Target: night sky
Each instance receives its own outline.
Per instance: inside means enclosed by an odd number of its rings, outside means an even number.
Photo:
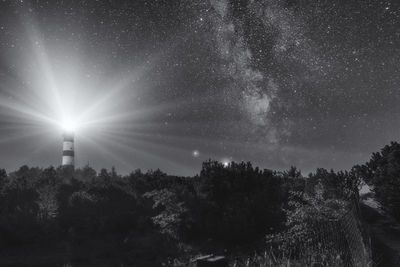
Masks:
[[[148,1],[19,1],[0,2],[0,167],[12,171],[24,164],[44,167],[61,164],[62,134],[41,117],[54,117],[54,105],[66,105],[77,115],[90,108],[93,127],[76,132],[76,160],[78,168],[87,164],[97,169],[115,166],[118,172],[127,173],[135,169],[160,169],[170,174],[191,175],[198,173],[204,160],[211,159],[223,161],[250,161],[259,167],[280,170],[295,165],[306,174],[318,167],[345,169],[366,161],[372,153],[391,141],[399,140],[400,134],[400,4],[398,0],[308,0],[230,1],[226,0]],[[49,91],[56,90],[74,101],[56,100]]]

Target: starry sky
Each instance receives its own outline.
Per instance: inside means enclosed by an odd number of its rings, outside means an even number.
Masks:
[[[73,95],[68,104],[75,114],[83,112],[83,106],[93,110],[90,118],[98,124],[89,130],[76,133],[76,161],[78,167],[88,164],[97,169],[115,167],[120,173],[127,173],[137,168],[144,170],[158,168],[170,174],[191,175],[198,173],[204,160],[211,159],[222,161],[249,161],[263,168],[282,170],[294,165],[306,174],[318,167],[345,169],[366,161],[372,153],[391,141],[398,141],[400,134],[400,78],[399,74],[400,52],[400,3],[396,0],[240,0],[66,1],[21,0],[0,2],[0,167],[11,171],[22,165],[39,166],[59,165],[61,161],[61,134],[48,125],[42,117],[52,115],[54,103],[59,104],[44,88],[57,88],[61,95]]]

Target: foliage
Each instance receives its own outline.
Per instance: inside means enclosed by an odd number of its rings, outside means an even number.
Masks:
[[[3,186],[0,197],[0,247],[10,244],[18,245],[25,243],[29,243],[33,241],[38,230],[38,224],[36,220],[36,216],[39,210],[39,208],[36,202],[38,198],[38,194],[29,182],[26,175],[29,169],[23,167],[17,172],[22,176],[11,175],[14,179],[5,179],[8,180]]]
[[[324,188],[324,193],[323,197],[326,199],[340,199],[350,201],[358,201],[359,195],[359,191],[362,179],[353,171],[340,171],[336,173],[332,170],[328,171],[322,168],[318,168],[315,173],[311,173],[306,180],[307,183],[306,190],[309,194],[313,194],[317,184],[321,184]]]
[[[278,234],[267,235],[267,242],[274,253],[280,257],[287,258],[291,265],[296,266],[308,265],[312,266],[318,263],[318,266],[341,266],[355,263],[363,265],[369,261],[370,257],[366,251],[367,244],[363,243],[362,228],[360,221],[357,221],[355,211],[351,208],[354,203],[338,198],[332,198],[332,192],[327,193],[322,181],[319,179],[311,193],[294,191],[290,193],[288,204],[286,211],[286,230]],[[282,262],[277,261],[277,266],[281,266]],[[352,250],[357,250],[360,254]],[[320,176],[321,179],[326,176]],[[342,197],[346,195],[339,195]]]
[[[36,202],[38,206],[39,210],[38,212],[38,216],[40,220],[47,220],[56,218],[58,211],[58,203],[56,197],[57,193],[56,188],[48,185],[37,189],[38,196],[38,200]]]
[[[210,161],[204,163],[200,175],[194,178],[193,185],[193,191],[186,195],[188,211],[184,216],[184,234],[189,239],[212,240],[227,245],[241,244],[254,241],[273,229],[279,228],[284,220],[282,208],[286,195],[281,186],[282,180],[267,169],[262,171],[248,163],[232,163],[226,166],[218,162]]]
[[[289,170],[285,171],[282,173],[283,177],[288,178],[297,179],[302,178],[302,176],[301,171],[296,168],[298,167],[292,166],[291,166]]]
[[[344,266],[343,261],[335,255],[333,255],[326,250],[322,248],[318,248],[308,257],[304,257],[299,259],[295,259],[291,258],[289,254],[282,254],[284,253],[277,254],[270,250],[263,253],[257,253],[249,257],[246,257],[234,260],[232,266],[235,267],[295,267],[313,266],[328,267],[340,267]]]
[[[299,248],[308,247],[316,243],[315,237],[316,239],[318,237],[315,231],[317,225],[341,218],[347,210],[347,203],[338,199],[325,199],[324,196],[325,191],[322,183],[317,183],[314,196],[303,192],[290,192],[290,195],[288,203],[288,209],[286,209],[286,230],[281,234],[268,236],[269,241],[278,241],[283,249],[289,252],[295,251],[297,254]]]
[[[363,165],[358,165],[353,168],[353,172],[358,176],[374,187],[375,198],[380,202],[381,206],[398,220],[400,220],[400,144],[396,142],[391,142],[390,145],[386,145],[380,152],[373,153],[371,159]]]
[[[275,172],[254,167],[249,163],[231,163],[227,166],[215,161],[208,161],[203,163],[200,174],[193,177],[170,176],[159,170],[144,172],[137,170],[126,176],[119,175],[113,167],[111,170],[103,169],[98,172],[88,166],[78,169],[49,167],[44,169],[23,166],[15,172],[7,174],[4,170],[0,170],[0,246],[39,244],[65,244],[68,252],[64,258],[78,257],[80,250],[71,252],[70,248],[81,246],[92,247],[94,251],[110,251],[106,244],[112,244],[113,248],[112,253],[131,265],[159,265],[163,262],[171,262],[185,248],[185,253],[199,253],[204,250],[219,250],[264,243],[266,234],[275,234],[285,229],[292,238],[301,238],[301,231],[310,230],[312,218],[326,219],[333,215],[334,209],[340,210],[341,201],[349,199],[357,194],[357,172],[331,172],[321,169],[307,178],[303,177],[298,169],[293,167],[283,172]],[[315,184],[321,184],[325,189],[320,198],[315,197]],[[289,193],[303,190],[307,193]],[[103,248],[92,243],[104,244]]]
[[[166,234],[176,239],[180,238],[179,237],[179,228],[182,221],[181,217],[183,213],[187,211],[185,203],[179,200],[176,194],[167,189],[160,190],[154,190],[150,192],[145,193],[144,196],[153,199],[154,203],[152,208],[157,208],[162,207],[163,209],[159,215],[152,217],[153,222],[160,227],[162,233]]]

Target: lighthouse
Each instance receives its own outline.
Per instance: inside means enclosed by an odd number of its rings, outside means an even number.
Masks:
[[[74,133],[71,131],[65,131],[63,134],[63,145],[62,162],[62,166],[70,166],[74,167]]]

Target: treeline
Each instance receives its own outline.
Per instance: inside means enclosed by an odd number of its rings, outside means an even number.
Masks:
[[[284,173],[255,167],[248,163],[231,163],[227,166],[215,161],[204,162],[200,174],[193,177],[182,177],[170,176],[158,170],[144,173],[138,170],[124,176],[119,175],[114,169],[97,172],[89,166],[75,170],[64,168],[32,168],[25,166],[14,172],[7,174],[4,170],[0,170],[0,247],[7,248],[26,246],[48,246],[66,261],[78,260],[95,264],[96,260],[144,266],[155,266],[186,255],[195,255],[199,253],[234,251],[248,246],[251,250],[265,243],[265,237],[286,232],[295,237],[296,225],[305,225],[311,220],[322,220],[358,201],[358,191],[363,177],[369,183],[374,184],[377,196],[389,211],[397,216],[400,200],[399,192],[400,156],[400,144],[393,143],[374,155],[370,162],[347,171],[336,172],[320,169],[304,178],[294,166]],[[316,216],[320,210],[325,212],[320,217]]]

